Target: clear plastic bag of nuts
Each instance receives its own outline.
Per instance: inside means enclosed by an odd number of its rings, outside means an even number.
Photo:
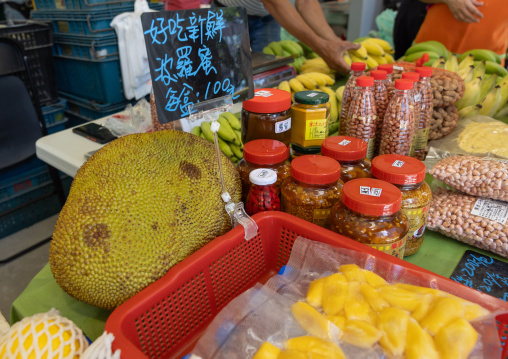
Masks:
[[[410,80],[400,79],[395,81],[395,93],[387,108],[384,119],[381,134],[381,139],[379,151],[379,155],[386,154],[396,154],[409,155],[415,131],[414,130],[415,123],[413,101],[410,91],[413,87],[413,82]]]
[[[350,105],[356,91],[356,82],[357,78],[363,75],[366,68],[366,64],[362,62],[355,62],[351,64],[350,77],[346,83],[341,102],[341,110],[339,122],[339,135],[346,135],[346,123]]]
[[[364,140],[368,145],[366,158],[371,159],[374,157],[375,151],[376,132],[378,124],[378,120],[375,97],[373,89],[374,82],[374,78],[369,76],[359,76],[356,82],[357,89],[354,97],[350,104],[348,115],[346,121],[346,135]]]

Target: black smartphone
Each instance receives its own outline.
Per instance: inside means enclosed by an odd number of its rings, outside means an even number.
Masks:
[[[72,129],[73,132],[77,134],[85,137],[93,141],[101,144],[105,144],[117,138],[109,129],[104,126],[94,123],[89,123]]]

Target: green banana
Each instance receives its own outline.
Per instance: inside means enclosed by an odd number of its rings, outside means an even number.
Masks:
[[[226,119],[230,125],[234,130],[240,130],[241,128],[241,124],[239,120],[235,115],[230,112],[226,112],[228,111],[221,113],[220,117],[222,117],[226,118]]]
[[[459,111],[468,106],[476,104],[479,102],[480,86],[482,79],[481,77],[477,77],[472,80],[466,84],[464,93],[462,97],[455,104],[455,105]]]
[[[241,132],[237,130],[233,130],[237,138],[239,146],[240,146],[240,149],[243,149],[244,147],[244,145],[242,141],[242,137]]]
[[[330,124],[329,127],[328,132],[329,134],[337,132],[339,127],[339,121],[337,121],[335,122]]]
[[[502,106],[506,105],[506,104],[508,100],[508,75],[505,75],[499,83],[502,89],[502,101],[501,99]]]
[[[303,56],[304,52],[302,47],[296,42],[291,40],[283,40],[279,42],[284,50],[288,51],[288,52],[295,57]]]
[[[425,51],[422,51],[418,52],[413,52],[410,54],[406,54],[404,57],[404,61],[411,62],[412,62],[420,58],[426,53],[428,54],[430,60],[431,59],[437,59],[441,56],[439,54],[435,52]]]
[[[210,122],[208,121],[203,121],[201,124],[201,130],[207,140],[211,142],[214,142],[214,138],[213,133],[210,128],[211,126]]]
[[[267,46],[263,48],[262,52],[269,55],[275,55],[275,52],[268,46]]]
[[[497,79],[497,74],[494,74],[490,75],[485,75],[481,83],[480,93],[479,98],[483,100],[489,91],[495,86]]]
[[[475,67],[472,74],[472,78],[476,78],[480,76],[482,77],[485,75],[485,71],[486,65],[485,61],[475,62]]]
[[[196,135],[196,136],[200,136],[202,131],[201,130],[200,126],[196,126],[192,128],[190,133]]]
[[[503,108],[501,108],[495,116],[496,119],[505,123],[508,124],[508,106],[505,105]]]
[[[440,50],[440,56],[442,56],[447,60],[450,53],[444,44],[443,44],[438,41],[431,40],[424,42],[423,42],[419,44],[424,44],[434,46],[434,48],[436,48]]]
[[[502,90],[500,85],[496,85],[487,95],[481,103],[482,107],[479,111],[479,114],[482,115],[492,117],[498,112],[502,105],[501,100],[502,102]]]
[[[459,60],[459,69],[458,67],[459,72],[468,68],[470,67],[468,66],[474,65],[474,57],[472,54],[468,54],[466,57],[461,60],[459,56],[458,62]]]
[[[242,159],[243,157],[243,153],[239,146],[233,143],[230,143],[229,145],[231,149],[235,156],[236,157],[239,159]]]
[[[459,111],[458,112],[458,118],[461,120],[466,119],[473,116],[477,115],[482,107],[482,105],[481,104],[477,104],[475,105],[471,105],[464,108]]]
[[[436,68],[445,69],[446,59],[445,61],[443,57],[441,57],[434,61],[434,62],[431,66],[431,67]]]
[[[468,54],[472,54],[474,56],[475,60],[486,61],[490,61],[497,62],[497,56],[492,51],[484,49],[475,49],[464,52],[459,58],[459,61],[462,61]]]
[[[208,141],[208,140],[202,131],[201,130],[200,137],[202,138]]]
[[[268,45],[272,50],[276,56],[283,56],[283,49],[279,42],[273,41],[268,44]]]
[[[316,53],[312,51],[313,52],[308,53],[307,56],[310,59],[319,58],[320,56]]]
[[[309,46],[304,43],[300,41],[298,41],[298,46],[299,44],[302,48],[305,54],[313,52],[313,51]]]
[[[235,155],[234,154],[229,144],[223,140],[219,137],[218,136],[218,141],[219,147],[221,150],[227,157],[231,158]]]
[[[422,43],[419,43],[412,46],[408,49],[405,53],[406,58],[410,55],[417,53],[429,53],[429,57],[431,53],[436,53],[438,57],[443,56],[444,58],[445,54],[444,51],[439,47],[432,44],[429,44],[426,42]]]
[[[452,56],[449,56],[445,63],[445,69],[449,71],[456,72],[458,72],[458,58],[454,55],[450,55]]]
[[[486,61],[486,65],[485,72],[489,74],[493,74],[495,73],[499,75],[500,76],[504,76],[508,74],[508,71],[502,66],[497,63],[490,61]]]
[[[232,128],[227,119],[219,116],[218,121],[220,125],[218,130],[217,133],[219,137],[226,141],[236,143],[237,139],[235,133],[234,133]]]
[[[370,37],[361,37],[359,38],[358,38],[354,40],[353,39],[353,43],[360,43],[365,40],[369,38]]]

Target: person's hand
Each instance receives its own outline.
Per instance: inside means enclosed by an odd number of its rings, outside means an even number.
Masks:
[[[358,49],[362,45],[341,40],[339,38],[332,40],[324,40],[314,51],[323,58],[330,68],[338,71],[342,73],[346,73],[350,70],[350,66],[345,62],[343,57],[345,52],[352,49]]]
[[[483,14],[478,10],[478,7],[482,6],[484,3],[476,0],[446,0],[445,3],[449,8],[456,20],[463,22],[470,23],[476,23],[483,18]]]

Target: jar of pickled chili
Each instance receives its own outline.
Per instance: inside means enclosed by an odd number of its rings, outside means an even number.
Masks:
[[[374,177],[393,184],[400,189],[402,196],[401,210],[405,212],[410,224],[406,239],[406,243],[404,255],[408,256],[417,252],[423,243],[424,238],[425,224],[432,196],[432,192],[428,184],[424,181],[426,170],[425,164],[419,160],[408,156],[392,154],[378,156],[373,160],[371,170]]]
[[[286,178],[290,177],[289,149],[285,144],[276,140],[264,139],[260,139],[245,143],[243,151],[244,158],[238,163],[237,167],[242,183],[242,201],[245,203],[251,184],[249,176],[252,171],[259,168],[267,168],[275,171],[277,175],[276,187],[280,188],[281,185]]]
[[[318,155],[304,155],[293,160],[291,164],[291,177],[285,180],[281,189],[282,211],[313,223],[328,229],[329,225],[330,211],[333,205],[340,200],[343,182],[340,179],[340,164],[335,160],[331,158]]]
[[[291,139],[291,95],[289,92],[277,89],[267,88],[255,89],[254,98],[242,102],[242,142],[245,144],[253,140],[260,139],[270,139],[277,140],[289,146]]]
[[[277,173],[270,169],[259,168],[252,171],[249,176],[252,185],[250,187],[246,202],[245,208],[247,215],[253,215],[260,212],[269,211],[280,211],[281,207],[280,202],[280,188],[275,185],[277,178]]]
[[[360,178],[371,178],[372,176],[370,170],[371,161],[366,158],[367,150],[367,143],[360,139],[347,136],[332,136],[324,140],[321,147],[321,154],[339,161],[341,174],[340,179],[345,183],[353,179]]]
[[[343,185],[342,199],[332,207],[330,218],[331,230],[342,235],[399,258],[403,258],[406,238],[409,227],[408,219],[404,212],[400,210],[402,197],[400,190],[395,186],[387,182],[372,178],[363,178],[350,181]]]

